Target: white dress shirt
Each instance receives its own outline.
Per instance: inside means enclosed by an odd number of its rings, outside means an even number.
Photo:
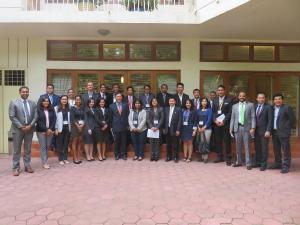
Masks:
[[[170,127],[173,113],[174,111],[175,106],[170,106],[169,119],[169,127]]]

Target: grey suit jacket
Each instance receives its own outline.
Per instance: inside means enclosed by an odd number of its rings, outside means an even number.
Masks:
[[[9,116],[12,123],[11,127],[11,131],[12,133],[16,133],[21,127],[26,125],[25,116],[22,99],[17,99],[19,100],[12,101],[10,102],[9,107]],[[36,121],[37,119],[37,106],[35,102],[27,99],[30,109],[30,114],[27,123],[28,125],[29,123],[32,127],[32,131],[34,130]]]
[[[251,128],[255,129],[256,125],[255,111],[254,104],[249,102],[246,102],[245,112],[245,116],[244,129],[246,130],[250,130]],[[239,123],[239,103],[233,104],[231,117],[230,124],[230,130],[234,131],[232,132],[236,132],[238,131]]]

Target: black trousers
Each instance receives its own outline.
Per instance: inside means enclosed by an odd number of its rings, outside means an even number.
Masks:
[[[224,159],[223,150],[223,144],[224,142],[226,153],[226,161],[231,161],[232,156],[231,151],[231,138],[229,132],[229,127],[227,126],[222,126],[220,127],[216,126],[214,127],[215,137],[215,144],[216,150],[218,157],[218,159],[222,160]]]
[[[272,138],[274,154],[275,158],[275,163],[277,166],[281,166],[286,168],[290,168],[291,162],[291,156],[290,141],[290,137],[279,137],[276,131],[274,131],[273,134]],[[282,161],[282,155],[281,150],[283,150],[283,164]]]
[[[127,157],[127,131],[123,131],[119,132],[114,132],[115,138],[115,142],[114,151],[115,157]]]
[[[168,129],[168,132],[166,136],[167,152],[167,157],[168,159],[172,159],[173,157],[179,159],[179,153],[180,137],[178,136],[172,136],[171,137],[170,132]]]
[[[70,136],[70,134],[69,130],[68,125],[64,125],[61,133],[58,133],[56,141],[57,143],[57,149],[59,161],[67,160],[68,152],[68,148]]]
[[[263,135],[265,134],[260,134],[256,133],[255,136],[255,161],[258,166],[263,167],[267,167],[267,163],[269,150],[269,138],[267,138]]]

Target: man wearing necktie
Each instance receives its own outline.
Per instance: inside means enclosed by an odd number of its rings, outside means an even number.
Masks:
[[[150,104],[151,100],[155,97],[154,94],[151,93],[151,89],[150,85],[144,85],[144,92],[140,97],[141,103],[142,101],[143,107],[144,109],[148,109],[150,108]]]
[[[30,165],[31,161],[31,147],[34,129],[37,117],[37,106],[35,102],[28,99],[29,93],[29,88],[24,86],[19,88],[19,92],[21,99],[16,100],[10,102],[9,109],[9,116],[12,123],[11,127],[11,131],[13,135],[13,149],[14,147],[13,156],[13,175],[18,176],[20,172],[20,168],[21,146],[24,141],[24,154],[23,158],[25,169],[25,171],[29,173],[33,173],[33,170]]]
[[[200,108],[201,100],[200,95],[200,91],[199,89],[195,89],[194,88],[193,93],[194,98],[192,99],[193,105],[195,111],[199,109]]]
[[[111,130],[114,140],[114,148],[115,160],[119,160],[119,158],[124,158],[122,159],[127,160],[127,143],[128,121],[128,117],[129,113],[128,106],[124,103],[122,101],[123,98],[121,93],[117,94],[116,95],[116,102],[110,105],[111,117],[110,123]]]
[[[238,96],[239,102],[233,105],[230,123],[230,135],[236,139],[236,147],[237,161],[233,165],[233,167],[237,167],[242,166],[242,148],[244,144],[246,160],[246,166],[248,170],[252,170],[252,166],[250,150],[250,138],[254,138],[256,124],[255,117],[255,109],[253,103],[246,101],[246,92],[240,91]]]
[[[256,120],[255,141],[255,162],[254,167],[260,167],[260,171],[265,171],[267,167],[268,153],[269,146],[268,148],[269,140],[271,135],[272,127],[273,116],[272,111],[272,107],[268,104],[266,102],[266,97],[265,93],[261,92],[257,94],[257,104],[255,108],[256,116]]]
[[[182,125],[182,113],[181,108],[176,106],[176,102],[173,96],[169,100],[169,104],[170,106],[165,109],[165,121],[164,134],[166,134],[167,150],[167,157],[166,162],[171,161],[173,158],[175,163],[178,163],[179,157],[180,133]]]
[[[273,113],[274,117],[272,127],[273,125],[272,139],[275,158],[275,163],[268,168],[273,169],[281,169],[281,173],[288,173],[291,165],[291,161],[290,138],[292,129],[295,125],[296,119],[295,115],[291,107],[283,103],[283,95],[280,93],[273,95],[274,108]],[[283,161],[282,159],[282,155],[281,151],[283,151]]]
[[[107,108],[109,105],[108,101],[109,97],[109,95],[106,91],[106,85],[104,84],[100,84],[100,88],[97,101],[95,102],[100,102],[101,99],[104,99],[105,101],[105,107]]]

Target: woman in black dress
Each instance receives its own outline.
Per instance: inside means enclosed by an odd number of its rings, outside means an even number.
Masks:
[[[99,161],[107,160],[106,159],[105,153],[106,149],[106,146],[109,140],[109,128],[110,116],[109,109],[104,107],[107,105],[105,99],[99,99],[97,103],[98,109],[97,107],[96,116],[97,124],[98,124],[95,129],[97,145],[98,157]]]
[[[80,95],[76,95],[78,96],[75,96],[75,104],[71,109],[71,147],[73,154],[73,161],[76,165],[81,163],[80,159],[80,155],[82,144],[82,139],[84,124],[84,109],[82,106],[82,99]]]
[[[87,107],[85,108],[84,119],[85,123],[83,135],[84,149],[85,149],[86,157],[87,161],[94,161],[93,152],[93,143],[95,142],[96,138],[96,133],[95,131],[97,126],[97,122],[95,118],[95,115],[96,111],[94,107],[95,105],[95,100],[91,98],[92,99],[88,99],[87,103]]]

